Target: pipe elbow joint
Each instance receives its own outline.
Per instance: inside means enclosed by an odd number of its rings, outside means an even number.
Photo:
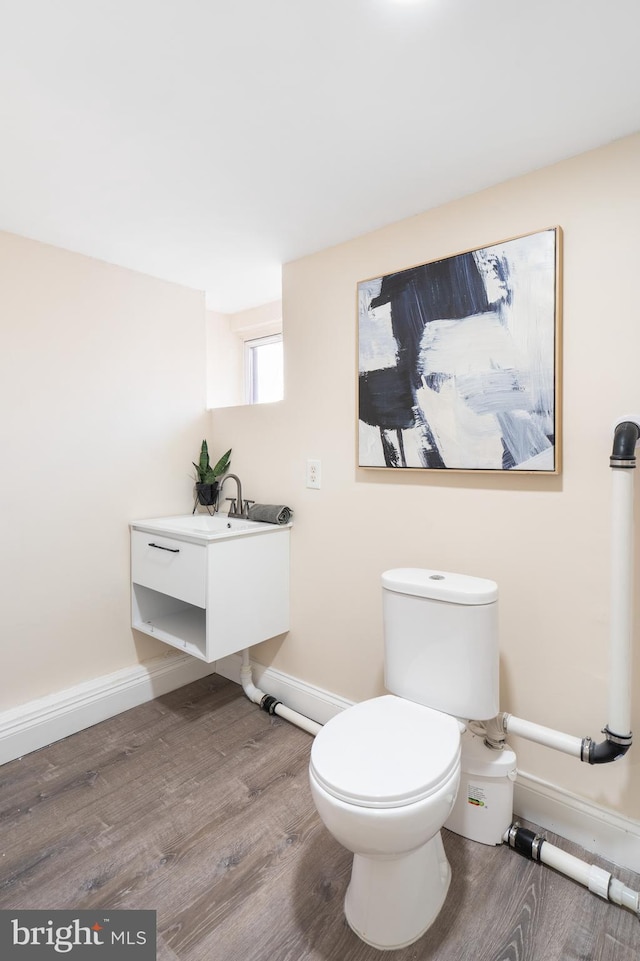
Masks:
[[[623,468],[632,469],[636,467],[635,449],[640,437],[640,426],[632,421],[623,421],[616,426],[614,437],[612,453],[610,459],[610,466],[613,468]]]
[[[603,730],[605,740],[596,744],[590,737],[583,739],[582,745],[581,760],[591,764],[600,764],[612,762],[624,757],[632,744],[632,735],[622,736],[614,735],[606,726]]]

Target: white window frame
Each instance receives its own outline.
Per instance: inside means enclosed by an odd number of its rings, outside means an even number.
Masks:
[[[245,403],[250,404],[260,403],[257,399],[256,368],[254,360],[254,349],[269,344],[283,342],[283,334],[281,332],[259,337],[249,338],[244,341],[245,396]]]

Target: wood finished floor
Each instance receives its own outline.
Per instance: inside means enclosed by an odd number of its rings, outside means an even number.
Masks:
[[[349,930],[341,910],[352,857],[329,836],[316,814],[306,779],[311,736],[278,718],[270,718],[249,702],[237,685],[213,675],[0,768],[0,908],[143,908],[157,910],[159,961],[431,961],[636,961],[640,955],[640,923],[630,912],[607,903],[548,868],[526,860],[504,846],[491,848],[442,832],[454,876],[447,901],[431,931],[409,948],[382,953],[364,944]],[[637,890],[640,878],[616,868],[616,877]],[[548,838],[580,857],[585,852],[549,833]]]

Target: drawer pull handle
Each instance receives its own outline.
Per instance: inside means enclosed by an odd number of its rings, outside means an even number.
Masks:
[[[147,545],[150,547],[175,553],[180,553],[179,549],[166,547],[166,546],[159,545],[151,542]]]

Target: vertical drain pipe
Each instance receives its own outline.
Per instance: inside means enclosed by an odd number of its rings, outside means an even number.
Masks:
[[[631,687],[633,584],[634,471],[636,467],[635,449],[640,437],[640,428],[636,422],[626,420],[616,426],[610,464],[612,470],[613,492],[612,531],[610,675],[608,723],[605,729],[606,736],[619,739],[623,743],[631,738]]]

